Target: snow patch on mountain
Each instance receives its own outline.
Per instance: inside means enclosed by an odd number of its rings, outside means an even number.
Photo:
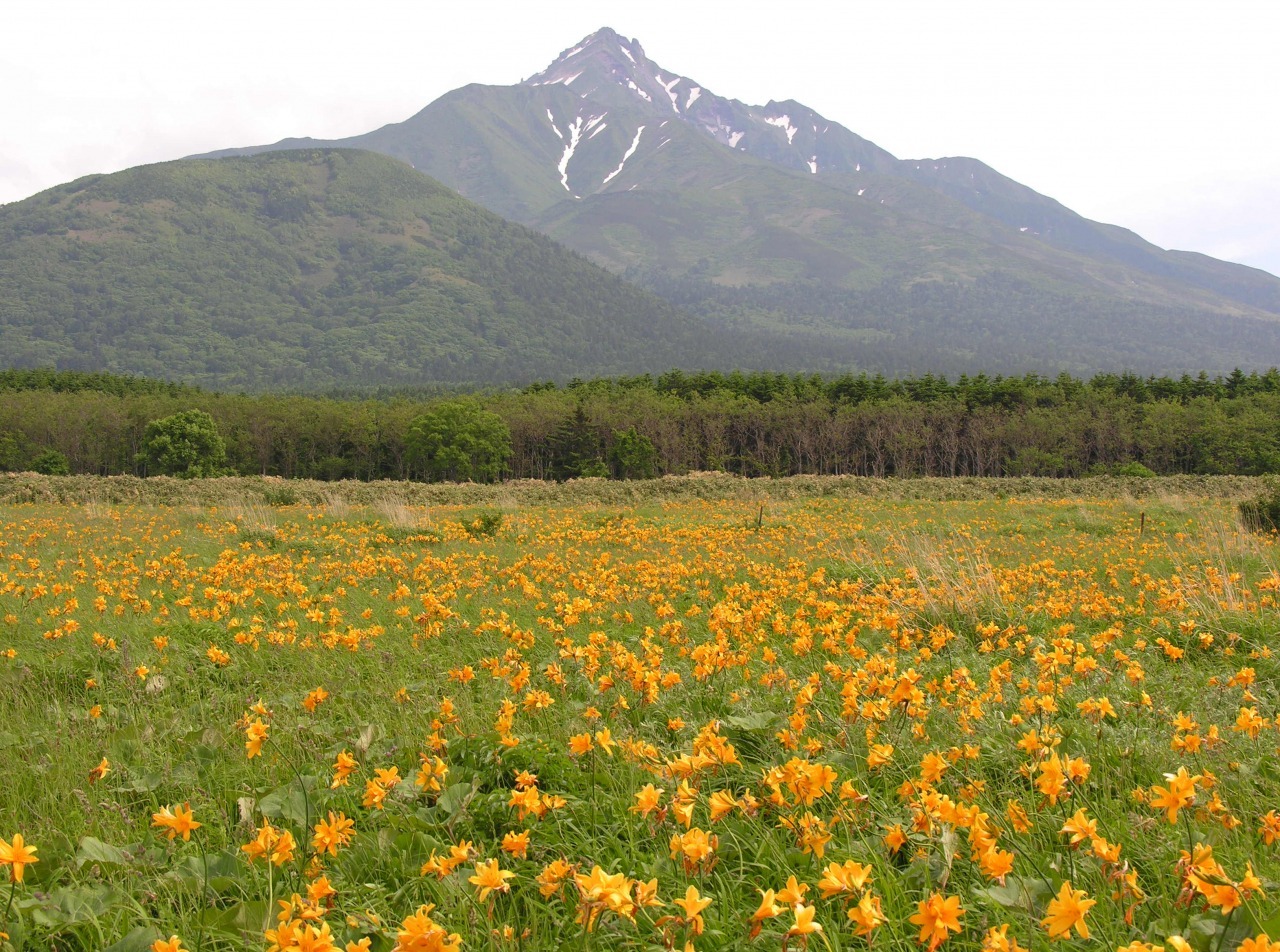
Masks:
[[[628,159],[632,157],[639,145],[645,126],[641,125],[638,129],[634,138],[630,146],[626,151],[618,167],[604,178],[601,184],[606,186],[609,181],[622,171]]]
[[[546,114],[551,124],[554,133],[563,140],[564,136],[557,127],[554,117],[550,109],[548,107]]]
[[[652,97],[645,91],[636,85],[634,81],[630,78],[627,78],[626,85],[639,96],[648,102],[652,102]]]
[[[702,91],[700,87],[694,86],[690,92],[684,108],[687,111],[699,97]]]
[[[808,162],[809,169],[812,174],[817,174],[818,170],[817,158],[814,155]]]
[[[574,154],[580,140],[583,129],[583,120],[580,116],[575,118],[574,123],[568,127],[570,137],[558,165],[561,183],[566,190],[576,198],[580,197],[572,192],[567,180],[567,171],[569,162]]]
[[[635,65],[636,62],[632,54],[625,45],[619,44],[619,48],[623,54],[629,60]]]
[[[677,114],[679,113],[678,98],[678,94],[673,91],[675,86],[681,81],[681,77],[677,76],[669,81],[665,81],[661,74],[655,74],[656,81],[662,86],[670,100],[673,109]]]
[[[791,125],[791,121],[789,115],[783,115],[775,118],[765,117],[764,121],[769,124],[784,129],[786,133],[788,144],[792,144],[795,135],[798,130],[797,127]]]

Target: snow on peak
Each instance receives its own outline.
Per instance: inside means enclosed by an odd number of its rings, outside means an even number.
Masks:
[[[629,60],[634,64],[636,63],[635,58],[625,45],[619,43],[619,49],[624,55]]]
[[[699,97],[702,91],[700,87],[694,86],[691,90],[684,108],[687,111]]]
[[[798,129],[791,124],[790,116],[784,115],[772,118],[765,116],[764,121],[769,124],[784,129],[786,133],[788,144],[791,144]]]
[[[601,184],[606,186],[609,181],[622,171],[627,161],[635,152],[638,147],[645,125],[640,125],[630,146],[626,151],[618,167],[604,178]]]

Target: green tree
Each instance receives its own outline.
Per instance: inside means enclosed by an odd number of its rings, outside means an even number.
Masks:
[[[405,440],[406,452],[412,465],[433,480],[489,482],[499,477],[512,452],[510,430],[502,418],[472,400],[459,399],[439,403],[412,421]]]
[[[148,423],[144,431],[138,458],[150,475],[167,475],[191,478],[216,475],[226,460],[226,446],[212,417],[205,411],[192,409]]]
[[[14,471],[22,469],[25,456],[19,437],[6,432],[0,434],[0,471]]]
[[[43,451],[34,458],[31,463],[31,471],[45,475],[70,475],[71,471],[68,459],[65,455],[56,449],[48,448]]]
[[[587,416],[583,404],[579,403],[572,414],[560,423],[551,439],[551,456],[549,474],[558,481],[581,477],[599,477],[609,475],[604,462],[602,442]]]
[[[625,430],[614,434],[614,441],[610,453],[615,475],[622,479],[645,479],[652,478],[656,475],[657,453],[651,440],[646,436],[637,432],[636,428],[632,426]]]

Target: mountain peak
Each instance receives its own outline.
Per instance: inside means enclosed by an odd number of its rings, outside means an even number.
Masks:
[[[625,38],[609,27],[603,27],[562,52],[546,69],[527,80],[525,84],[532,86],[559,84],[569,85],[586,71],[593,69],[602,75],[593,78],[599,79],[606,75],[632,77],[639,66],[648,62],[638,40]]]

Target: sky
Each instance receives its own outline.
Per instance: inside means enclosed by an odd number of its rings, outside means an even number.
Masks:
[[[468,82],[509,85],[537,72],[584,36],[605,25],[640,41],[651,60],[721,95],[755,104],[795,98],[901,158],[973,157],[1090,218],[1130,228],[1161,247],[1202,252],[1280,274],[1280,54],[1280,4],[1267,0],[840,0],[643,3],[609,0],[472,0],[468,4],[425,0],[307,0],[10,0],[5,9],[6,46],[0,69],[0,204],[75,178],[222,148],[272,142],[288,136],[344,137],[407,118],[441,95]]]

